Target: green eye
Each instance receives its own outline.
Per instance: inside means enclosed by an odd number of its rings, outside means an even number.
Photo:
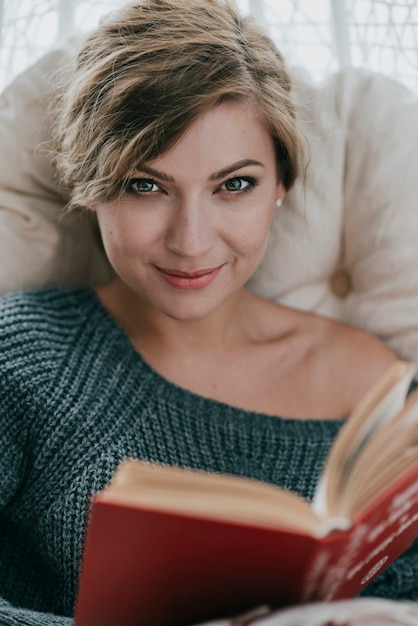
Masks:
[[[133,185],[136,190],[141,192],[145,192],[152,191],[152,190],[154,186],[152,182],[147,180],[142,180],[137,182]]]
[[[137,178],[133,178],[126,181],[124,187],[125,191],[129,192],[138,193],[149,193],[154,192],[160,190],[156,184],[152,179]]]
[[[245,176],[246,177],[237,177],[231,178],[227,180],[222,184],[221,189],[222,189],[230,193],[238,193],[246,191],[249,191],[256,186],[256,181],[254,178]]]
[[[234,179],[230,179],[225,182],[225,187],[227,191],[232,191],[230,192],[239,191],[243,188],[243,179],[239,178],[232,178]]]

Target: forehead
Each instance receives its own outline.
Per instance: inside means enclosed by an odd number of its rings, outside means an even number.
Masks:
[[[235,162],[246,159],[251,159],[275,163],[274,143],[258,109],[253,104],[246,102],[232,102],[221,104],[198,117],[170,149],[148,163],[159,169],[172,168],[179,169],[187,163],[195,168],[199,165],[205,169],[216,170]]]

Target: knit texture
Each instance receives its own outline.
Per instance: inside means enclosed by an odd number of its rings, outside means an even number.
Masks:
[[[118,464],[127,456],[171,464],[251,477],[280,485],[311,499],[327,453],[342,424],[339,420],[293,420],[241,410],[191,393],[167,381],[146,364],[102,306],[92,290],[49,290],[10,295],[0,299],[0,460],[2,478],[0,485],[0,624],[4,626],[68,626],[72,622],[86,519],[92,494],[106,485]],[[394,598],[418,599],[418,554],[412,549],[368,587],[367,593]]]

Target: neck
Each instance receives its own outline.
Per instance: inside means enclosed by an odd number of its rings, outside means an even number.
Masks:
[[[151,305],[118,279],[97,289],[97,294],[102,303],[112,316],[122,327],[135,345],[151,344],[158,345],[162,348],[180,350],[195,349],[211,349],[228,346],[236,342],[246,334],[249,301],[255,297],[244,288],[235,293],[224,303],[208,315],[202,318],[189,320],[177,319],[168,316]]]

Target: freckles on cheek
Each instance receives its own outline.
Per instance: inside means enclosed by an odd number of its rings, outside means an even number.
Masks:
[[[235,231],[236,241],[240,243],[242,248],[244,249],[249,253],[254,253],[267,245],[270,232],[271,220],[256,219],[252,224],[248,225],[244,228]]]
[[[135,228],[125,228],[113,225],[107,232],[107,246],[108,254],[111,255],[114,261],[119,263],[134,259],[143,252],[140,240],[139,242]]]
[[[120,237],[119,230],[118,226],[113,223],[113,220],[102,219],[100,224],[100,228],[103,245],[105,249],[107,255],[112,262],[114,255],[121,247],[121,242]]]
[[[107,244],[113,248],[121,247],[120,245],[126,237],[126,230],[129,234],[129,230],[123,227],[123,223],[121,224],[121,220],[116,218],[113,214],[107,215],[105,214],[101,224],[102,235],[105,245],[107,241]]]

